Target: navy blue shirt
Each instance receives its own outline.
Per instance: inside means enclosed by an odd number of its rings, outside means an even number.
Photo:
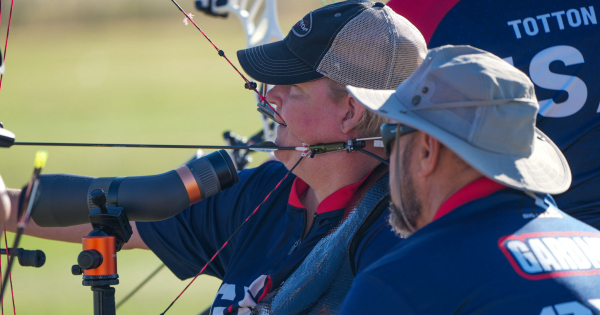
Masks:
[[[309,233],[303,239],[306,211],[299,200],[309,186],[291,174],[216,258],[204,273],[223,279],[223,283],[212,306],[212,314],[247,314],[257,302],[288,277],[303,260],[322,237],[343,218],[345,206],[362,182],[342,188],[324,200],[319,206]],[[257,168],[239,172],[240,182],[231,188],[189,207],[174,217],[160,222],[136,222],[138,230],[146,245],[182,280],[195,276],[205,264],[286,174],[287,170],[280,162],[268,162]],[[386,221],[387,213],[384,213],[363,238],[355,257],[355,264],[360,271],[400,241],[392,232]]]
[[[345,301],[341,314],[502,314],[560,315],[600,314],[600,232],[558,210],[550,196],[531,197],[522,192],[511,189],[503,189],[489,195],[463,204],[443,215],[405,239],[388,254],[359,273]],[[468,194],[474,194],[472,187]]]
[[[549,0],[540,1],[529,0],[392,0],[387,4],[398,13],[406,17],[421,31],[431,48],[447,44],[460,45],[469,45],[489,51],[504,59],[528,75],[535,85],[535,91],[540,104],[537,127],[550,137],[563,152],[569,163],[573,176],[571,188],[565,193],[554,196],[559,208],[573,216],[600,229],[600,200],[598,192],[600,185],[600,105],[600,3],[595,0],[571,0],[567,1]]]

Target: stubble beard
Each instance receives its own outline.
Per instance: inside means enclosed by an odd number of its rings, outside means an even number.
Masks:
[[[400,165],[401,173],[390,176],[395,176],[396,184],[396,188],[401,191],[395,193],[399,200],[398,204],[390,202],[390,215],[388,220],[391,225],[394,232],[402,238],[406,238],[416,231],[417,221],[420,215],[421,209],[421,205],[418,199],[411,174],[408,169],[411,164],[411,159],[410,154],[414,137],[412,138],[403,153],[401,161],[399,155],[399,138],[396,144],[396,165]]]

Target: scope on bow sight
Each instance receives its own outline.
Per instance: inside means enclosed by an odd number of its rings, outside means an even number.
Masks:
[[[88,213],[95,207],[91,198],[92,192],[97,189],[101,189],[106,193],[107,204],[124,208],[129,219],[133,221],[157,221],[166,219],[175,215],[190,205],[209,197],[236,184],[239,179],[234,165],[226,150],[219,150],[192,161],[174,170],[159,175],[130,177],[112,177],[98,178],[85,176],[65,174],[49,174],[40,176],[39,195],[33,207],[32,217],[36,224],[43,227],[69,226],[89,223]]]

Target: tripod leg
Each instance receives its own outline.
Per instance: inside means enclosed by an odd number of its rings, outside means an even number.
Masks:
[[[94,315],[116,315],[115,300],[115,289],[106,284],[101,286],[92,286],[91,289],[93,291],[94,299]]]

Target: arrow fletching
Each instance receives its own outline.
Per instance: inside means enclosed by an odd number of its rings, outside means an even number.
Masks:
[[[273,152],[279,149],[277,145],[270,141],[265,141],[249,146],[249,149],[253,151],[269,153]],[[271,148],[268,147],[273,147]]]
[[[304,151],[308,148],[304,147],[279,147],[274,143],[270,141],[265,141],[250,146],[247,148],[253,151],[269,153],[279,150],[289,150]]]

